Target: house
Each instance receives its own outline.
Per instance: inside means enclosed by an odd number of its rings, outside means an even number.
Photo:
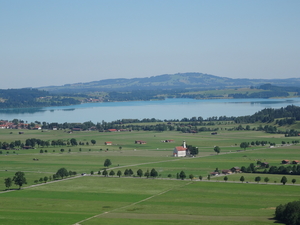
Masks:
[[[269,163],[265,162],[263,162],[259,165],[262,167],[268,167]]]
[[[119,130],[115,129],[108,129],[108,132],[117,132]]]
[[[232,167],[230,170],[233,172],[237,173],[241,172],[241,168],[239,167]]]
[[[299,160],[296,160],[292,161],[292,164],[299,164],[300,163]]]
[[[289,160],[282,160],[282,164],[289,164]]]
[[[218,176],[219,174],[219,172],[211,172],[210,175],[213,176]]]
[[[112,142],[105,142],[105,145],[112,145]]]
[[[211,135],[217,135],[217,132],[212,132]]]
[[[166,140],[163,142],[172,143],[175,141],[171,139],[170,140]]]
[[[232,174],[232,171],[230,170],[222,170],[222,174],[228,175],[226,174]]]
[[[146,142],[141,140],[137,140],[136,139],[135,144],[146,144]]]
[[[176,157],[185,157],[187,154],[186,142],[184,141],[183,140],[183,144],[182,146],[178,146],[174,148],[173,152],[173,156]]]

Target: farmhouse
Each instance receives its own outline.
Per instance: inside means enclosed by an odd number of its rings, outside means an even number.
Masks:
[[[105,142],[105,145],[112,145],[112,142]]]
[[[226,174],[224,175],[228,174],[232,174],[232,171],[230,170],[222,170],[222,174]]]
[[[237,173],[241,172],[241,168],[239,167],[232,167],[230,170],[233,172]]]
[[[299,164],[299,160],[295,160],[291,162],[293,163],[291,164]]]
[[[183,140],[183,144],[182,146],[178,146],[174,148],[173,152],[173,156],[176,157],[185,157],[186,155],[187,150],[186,146],[186,142],[184,141]]]
[[[219,174],[219,172],[211,172],[210,175],[213,176],[218,176]]]
[[[289,160],[282,160],[282,164],[289,164]]]
[[[135,144],[146,144],[146,142],[141,140],[137,140],[136,139]]]

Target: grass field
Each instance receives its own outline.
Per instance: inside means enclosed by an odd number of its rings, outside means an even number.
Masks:
[[[247,166],[260,160],[275,166],[280,166],[283,159],[296,160],[300,159],[299,145],[284,146],[280,145],[282,141],[291,142],[299,137],[288,138],[283,136],[254,131],[230,131],[220,130],[217,135],[212,135],[208,132],[193,134],[185,134],[178,132],[82,132],[70,134],[63,131],[26,131],[20,136],[17,131],[5,130],[0,130],[1,142],[9,142],[17,140],[24,141],[29,138],[38,138],[44,140],[69,139],[73,138],[86,143],[93,139],[97,141],[95,145],[71,146],[39,148],[28,150],[2,150],[0,157],[0,224],[74,224],[78,223],[86,225],[99,224],[159,224],[163,225],[174,224],[255,224],[274,224],[273,218],[276,205],[299,199],[300,176],[287,175],[288,180],[287,185],[280,185],[281,175],[241,173],[228,175],[228,181],[224,182],[224,176],[213,177],[207,182],[207,175],[217,169],[229,169],[235,166]],[[134,177],[105,177],[96,175],[88,176],[78,176],[70,179],[33,186],[35,180],[55,174],[59,168],[64,167],[79,174],[102,170],[105,159],[110,159],[112,163],[109,169],[114,171],[132,169],[135,174],[138,169],[145,171],[154,168],[158,171],[159,176],[155,179],[150,179]],[[16,171],[23,171],[27,179],[27,184],[23,190],[6,192],[3,179],[13,176]],[[198,147],[200,152],[197,157],[176,158],[172,157],[173,148],[182,144],[183,139],[189,144]],[[239,144],[244,141],[250,142],[255,140],[275,142],[278,147],[272,148],[265,146],[253,146],[245,150],[240,148]],[[187,174],[187,180],[176,180],[176,174],[183,170]],[[217,145],[221,147],[221,152],[218,156],[212,149]],[[134,140],[143,140],[148,143],[144,145],[134,144]],[[262,176],[259,184],[254,182],[256,176]],[[165,143],[161,141],[173,138],[174,143]],[[104,145],[104,141],[113,141],[113,146]],[[190,173],[196,178],[192,181],[188,179]],[[246,178],[244,183],[239,181],[242,175]],[[290,182],[294,177],[297,181],[295,185]],[[268,183],[263,182],[265,177],[270,178]],[[203,182],[198,179],[199,175],[204,177]],[[40,153],[40,149],[47,150],[47,153]],[[59,152],[61,148],[65,149],[64,153]],[[172,177],[168,178],[169,173]]]

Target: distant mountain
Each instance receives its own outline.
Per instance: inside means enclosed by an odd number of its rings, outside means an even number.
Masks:
[[[266,83],[279,86],[289,86],[300,87],[300,78],[276,79],[235,79],[224,77],[220,77],[212,75],[200,73],[178,73],[173,75],[167,74],[143,78],[137,78],[127,79],[123,78],[115,79],[108,79],[84,83],[66,84],[62,86],[55,86],[41,87],[37,89],[58,93],[69,93],[84,92],[105,91],[103,92],[112,91],[125,91],[142,90],[177,89],[194,88],[205,89],[228,88],[237,88],[255,86],[266,84]]]

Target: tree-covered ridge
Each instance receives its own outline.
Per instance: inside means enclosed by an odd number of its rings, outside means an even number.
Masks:
[[[300,120],[300,107],[292,105],[286,106],[288,107],[277,109],[271,108],[267,108],[260,111],[250,116],[240,116],[235,118],[235,122],[240,123],[245,123],[264,122],[272,122],[276,119],[279,119],[277,123],[280,123],[279,120],[284,119],[285,121],[289,121]],[[289,119],[293,118],[292,119],[292,120]]]
[[[106,92],[113,91],[122,91],[145,90],[160,90],[184,88],[207,88],[211,89],[220,88],[237,88],[253,86],[257,86],[268,83],[273,85],[288,86],[292,84],[298,88],[300,85],[300,78],[278,79],[235,79],[194,72],[187,73],[167,74],[156,76],[141,78],[137,78],[127,79],[123,78],[115,79],[109,79],[103,80],[84,83],[67,84],[62,86],[51,86],[38,88],[40,89],[58,93],[70,93],[87,92],[102,91]]]
[[[55,95],[50,95],[47,91],[29,88],[26,88],[22,89],[8,89],[6,90],[0,89],[0,108],[11,108],[34,107],[57,106],[73,105],[76,104],[80,104],[80,101],[77,100],[73,97],[63,95],[59,96]]]

